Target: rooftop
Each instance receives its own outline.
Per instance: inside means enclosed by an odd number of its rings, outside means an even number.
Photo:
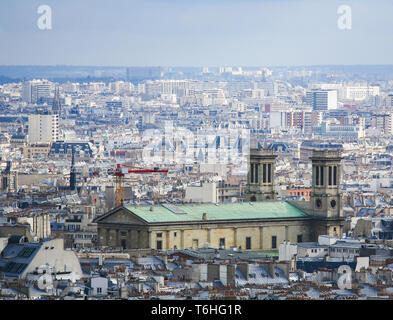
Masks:
[[[164,222],[184,222],[201,221],[204,213],[206,213],[206,221],[231,220],[262,219],[298,218],[308,217],[307,214],[289,203],[284,201],[264,201],[262,202],[227,203],[218,205],[214,204],[191,204],[171,206],[158,205],[152,206],[127,206],[126,208],[144,220],[151,223]]]

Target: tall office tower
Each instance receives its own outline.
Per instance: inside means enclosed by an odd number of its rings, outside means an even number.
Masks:
[[[54,114],[50,112],[35,114],[29,115],[28,126],[28,141],[30,144],[37,143],[51,143],[57,141],[59,132],[58,123],[58,114]]]
[[[44,99],[49,98],[50,98],[50,96],[51,84],[47,81],[41,81],[40,83],[34,84],[33,89],[33,102],[39,103],[42,98]]]
[[[26,82],[23,83],[22,94],[22,99],[24,102],[31,103],[36,103],[40,102],[41,99],[46,99],[50,97],[50,94],[51,84],[49,81],[45,80],[34,80]]]
[[[328,110],[337,109],[337,91],[335,90],[318,90],[317,89],[313,90],[307,91],[306,96],[306,103],[314,109],[312,110]]]
[[[32,103],[32,86],[30,81],[26,82],[23,82],[22,89],[22,101],[29,103]]]
[[[247,186],[246,197],[248,201],[256,201],[271,200],[276,198],[276,194],[274,186],[274,176],[275,160],[277,156],[274,153],[274,149],[250,149],[249,162],[248,177]]]

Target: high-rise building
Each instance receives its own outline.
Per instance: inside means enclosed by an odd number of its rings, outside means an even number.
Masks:
[[[31,103],[37,103],[42,99],[46,99],[50,97],[51,85],[50,81],[44,80],[34,80],[26,82],[23,83],[22,92],[22,99],[24,102]]]
[[[317,89],[313,90],[307,91],[306,96],[306,103],[314,109],[312,110],[328,110],[337,109],[337,91],[335,90],[318,90]]]
[[[31,82],[24,82],[22,86],[22,101],[29,103],[32,103],[32,87]]]
[[[58,123],[59,119],[57,114],[52,114],[51,112],[42,113],[29,115],[28,126],[28,141],[30,144],[37,143],[51,143],[57,141],[59,132]]]

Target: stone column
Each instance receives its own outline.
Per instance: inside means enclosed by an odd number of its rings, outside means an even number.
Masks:
[[[181,230],[181,239],[180,243],[181,249],[184,249],[184,230]]]
[[[115,247],[120,247],[120,234],[119,229],[116,229],[116,236],[115,243]]]
[[[234,234],[233,238],[234,237],[233,243],[234,241],[234,246],[237,247],[237,227],[235,227],[233,228]]]
[[[106,244],[106,229],[104,228],[98,228],[98,233],[97,238],[99,247],[100,246],[105,246]]]
[[[132,239],[131,230],[128,230],[127,233],[127,249],[134,247],[132,245]]]
[[[103,230],[105,230],[104,233],[104,241],[106,246],[110,246],[110,230],[106,228]]]
[[[141,232],[139,229],[137,232],[137,248],[140,249],[141,249],[141,243],[142,245],[141,236]]]
[[[169,250],[170,248],[170,232],[168,229],[166,232],[166,248],[164,249]]]
[[[153,248],[152,236],[152,232],[151,231],[147,231],[147,239],[148,243],[147,244],[147,248]]]
[[[261,226],[259,227],[260,239],[260,249],[263,249],[263,228],[265,227]]]

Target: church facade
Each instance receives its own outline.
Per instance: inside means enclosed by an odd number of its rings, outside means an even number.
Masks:
[[[344,222],[340,191],[341,157],[338,151],[325,150],[315,151],[311,157],[313,173],[312,190],[309,201],[287,201],[277,200],[277,194],[274,187],[274,164],[276,156],[271,149],[251,149],[249,158],[248,185],[245,202],[218,204],[189,204],[179,205],[165,204],[150,206],[135,206],[117,207],[96,219],[98,231],[98,242],[99,246],[120,247],[127,249],[151,248],[165,250],[172,249],[195,248],[207,245],[216,248],[240,247],[245,250],[275,250],[284,241],[298,242],[315,241],[322,234],[341,236]]]

